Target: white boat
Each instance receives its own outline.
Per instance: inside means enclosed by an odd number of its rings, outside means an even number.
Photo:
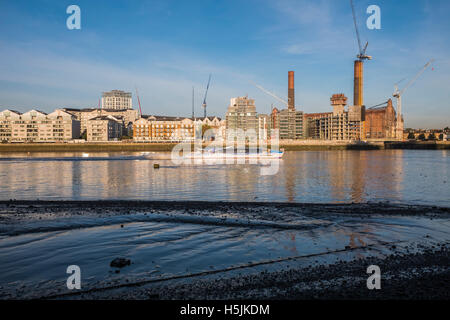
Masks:
[[[217,150],[213,149],[208,149],[202,152],[196,152],[190,153],[184,156],[184,158],[191,159],[236,159],[240,158],[249,159],[278,159],[282,158],[284,154],[284,150],[282,148],[280,151],[276,150],[265,151],[261,152],[251,152],[243,150],[239,152],[221,149]]]

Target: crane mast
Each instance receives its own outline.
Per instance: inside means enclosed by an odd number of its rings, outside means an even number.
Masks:
[[[393,97],[395,97],[397,102],[397,120],[396,133],[397,139],[402,140],[403,138],[403,128],[402,105],[402,100],[401,98],[406,89],[411,86],[434,61],[434,59],[431,59],[431,60],[427,62],[417,74],[407,83],[403,89],[399,91],[398,85],[401,81],[405,80],[404,79],[398,82],[394,85],[395,89],[394,94],[393,92]]]
[[[208,83],[206,89],[204,98],[202,106],[204,110],[204,117],[206,118],[207,115],[206,110],[207,105],[206,100],[210,84],[211,78],[211,73],[209,76]]]

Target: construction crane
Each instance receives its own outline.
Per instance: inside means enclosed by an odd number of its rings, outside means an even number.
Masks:
[[[363,70],[364,60],[370,60],[373,58],[365,53],[368,46],[368,42],[365,43],[364,47],[362,46],[356,17],[354,5],[352,0],[350,0],[352,11],[354,25],[356,33],[356,36],[358,44],[358,49],[359,51],[357,55],[357,60],[354,61],[354,97],[353,106],[360,106],[364,105],[363,98]]]
[[[138,101],[139,109],[140,117],[142,117],[142,112],[141,107],[140,100],[137,87],[135,87],[137,99]]]
[[[362,47],[360,37],[358,26],[356,18],[355,10],[353,2],[353,0],[350,0],[350,2],[352,10],[353,19],[356,33],[359,51],[357,57],[359,60],[360,61],[366,60],[370,60],[373,58],[370,56],[366,55],[366,51],[368,46],[368,42],[365,43],[364,47]]]
[[[206,109],[207,105],[206,100],[211,79],[211,73],[209,76],[208,83],[206,89],[204,98],[202,106],[204,110],[204,116],[206,119],[207,114]]]
[[[397,106],[397,137],[402,140],[403,130],[402,105],[402,101],[401,98],[405,90],[413,84],[422,74],[434,61],[434,59],[431,59],[431,60],[427,62],[411,80],[407,83],[403,89],[399,91],[398,84],[404,80],[404,79],[398,82],[394,85],[395,89],[395,90],[392,96],[396,98]]]
[[[281,102],[285,105],[288,106],[288,102],[285,100],[279,97],[271,92],[267,90],[261,86],[251,81],[249,82],[259,89],[265,93],[271,96]]]
[[[389,102],[389,100],[388,100],[384,102],[370,107],[367,109],[374,109],[378,107],[383,106]]]
[[[192,88],[192,120],[195,120],[194,103],[194,85]]]

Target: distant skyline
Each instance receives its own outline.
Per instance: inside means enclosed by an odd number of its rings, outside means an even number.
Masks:
[[[191,86],[195,86],[195,114],[203,116],[201,105],[209,74],[213,76],[208,97],[208,114],[224,117],[231,97],[247,95],[254,98],[258,113],[269,113],[272,105],[282,107],[279,102],[253,86],[252,81],[283,98],[287,98],[287,74],[289,70],[295,71],[296,107],[306,113],[331,111],[329,98],[335,93],[344,93],[353,102],[353,62],[357,53],[357,45],[349,0],[277,0],[183,1],[179,0],[151,1],[47,1],[0,1],[0,109],[12,108],[22,112],[35,108],[47,112],[64,107],[84,108],[97,106],[102,92],[117,89],[132,92],[134,108],[139,108],[134,90],[138,87],[143,114],[191,116]],[[363,42],[369,41],[367,52],[374,59],[365,63],[365,77],[364,100],[367,107],[381,103],[392,97],[395,83],[402,79],[413,77],[428,60],[434,58],[436,62],[402,95],[405,127],[424,128],[438,128],[450,126],[450,2],[446,0],[376,1],[354,0]],[[381,8],[381,30],[368,30],[365,26],[367,7],[373,3]],[[76,3],[81,9],[81,30],[68,30],[66,26],[66,7]]]

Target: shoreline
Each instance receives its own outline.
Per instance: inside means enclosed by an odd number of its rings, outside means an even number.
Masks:
[[[350,221],[357,224],[368,223],[378,227],[383,219],[390,219],[386,226],[397,221],[403,230],[412,219],[424,221],[426,228],[418,227],[419,233],[404,238],[390,237],[384,232],[377,238],[352,244],[347,241],[317,250],[301,250],[297,253],[258,259],[243,258],[241,263],[223,265],[216,268],[206,268],[192,272],[168,273],[161,277],[154,276],[154,264],[142,257],[130,257],[132,265],[148,268],[147,276],[127,277],[127,267],[114,279],[86,284],[80,292],[61,290],[53,286],[42,291],[37,286],[26,296],[20,287],[17,292],[5,290],[3,299],[95,299],[210,300],[312,300],[343,299],[347,300],[450,299],[450,265],[450,239],[447,235],[434,237],[430,223],[448,222],[450,218],[450,208],[424,205],[377,203],[320,204],[306,203],[191,201],[86,200],[7,200],[0,202],[0,222],[4,239],[12,239],[17,236],[54,235],[98,229],[106,230],[116,237],[131,229],[134,223],[159,223],[164,224],[179,223],[202,228],[226,228],[256,231],[260,227],[288,234],[309,235],[314,229],[300,228],[301,218],[318,223],[325,218],[331,220],[334,226],[321,223],[322,230],[318,234],[333,232],[347,228]],[[381,290],[368,290],[366,284],[368,276],[366,269],[370,265],[378,265],[381,270]],[[118,256],[114,254],[103,256],[100,263],[105,265]],[[346,234],[345,239],[352,234],[359,240],[356,229]],[[263,220],[273,221],[265,224],[255,223]],[[197,243],[197,249],[207,244]],[[307,238],[313,242],[317,237]],[[77,224],[80,218],[85,222]],[[64,221],[72,221],[68,226]]]
[[[177,143],[120,143],[112,142],[110,143],[16,143],[0,144],[0,153],[19,152],[126,152],[143,151],[170,152]],[[300,141],[296,142],[290,142],[280,143],[280,148],[284,148],[287,151],[319,151],[342,150],[375,150],[398,149],[429,150],[450,150],[450,142],[379,142],[357,143],[318,141]]]

